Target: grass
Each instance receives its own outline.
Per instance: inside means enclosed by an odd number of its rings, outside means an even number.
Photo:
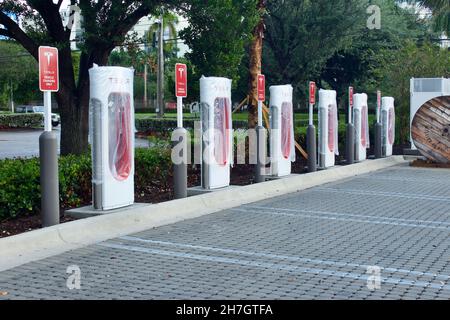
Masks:
[[[142,119],[157,118],[157,114],[155,113],[136,113],[135,116],[136,119]],[[248,118],[248,113],[246,112],[240,112],[238,113],[234,113],[233,116],[233,120],[242,121],[246,121]],[[296,113],[295,116],[296,121],[303,120],[307,121],[308,119],[308,114],[306,113]],[[192,114],[188,112],[184,112],[183,117],[187,119],[194,119],[199,117],[198,115]],[[176,119],[177,115],[176,113],[166,113],[163,117],[163,119]],[[315,114],[313,119],[317,120],[317,114]]]
[[[157,118],[157,113],[136,113],[135,115],[136,119],[140,119]],[[242,121],[246,121],[248,118],[248,113],[246,112],[233,113],[233,120]],[[310,116],[306,113],[295,113],[295,121],[307,121]],[[176,119],[177,115],[176,113],[166,113],[162,119]],[[195,115],[188,112],[185,112],[183,116],[186,119],[193,119],[198,118],[198,115]],[[369,114],[369,123],[372,124],[375,118],[375,115]],[[318,117],[317,111],[314,115],[314,120],[317,126]],[[345,115],[341,113],[339,119],[345,119]],[[340,123],[345,123],[341,120]]]

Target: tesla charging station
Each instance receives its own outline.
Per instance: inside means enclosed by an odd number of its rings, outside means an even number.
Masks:
[[[335,164],[335,155],[339,155],[338,146],[338,117],[337,112],[336,91],[332,90],[325,90],[321,89],[319,92],[319,166],[323,169],[334,166]]]
[[[383,155],[388,156],[392,156],[393,152],[393,147],[395,139],[395,120],[394,97],[383,97],[382,100],[381,114],[382,128],[382,145]]]
[[[367,156],[367,148],[370,148],[369,132],[368,111],[368,98],[367,94],[363,93],[361,94],[354,94],[353,97],[354,102],[353,115],[353,119],[355,131],[355,159],[357,162],[366,160]]]
[[[233,160],[233,142],[232,121],[231,98],[231,87],[232,81],[226,78],[212,77],[202,77],[200,80],[200,92],[202,139],[202,163],[201,168],[202,184],[202,188],[208,190],[223,188],[230,185],[230,173]]]
[[[291,162],[295,162],[295,146],[293,121],[293,102],[292,104],[293,88],[291,85],[282,85],[280,86],[274,86],[270,87],[270,119],[271,135],[270,142],[271,170],[272,176],[280,177],[290,175],[291,173]]]
[[[90,78],[90,129],[92,145],[93,173],[93,202],[95,210],[109,210],[123,207],[134,204],[134,118],[133,85],[134,69],[119,67],[99,67],[95,65],[89,70]]]

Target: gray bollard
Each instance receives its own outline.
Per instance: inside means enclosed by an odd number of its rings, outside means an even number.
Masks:
[[[350,123],[348,123],[346,129],[346,164],[349,165],[354,164],[355,158],[355,132],[354,125]]]
[[[176,147],[176,155],[177,159],[183,161],[177,161],[180,163],[174,163],[174,199],[182,199],[187,197],[187,156],[188,152],[187,137],[187,130],[183,128],[176,128],[174,134],[173,141],[173,151]],[[174,156],[174,154],[171,155]]]
[[[380,123],[375,123],[374,128],[375,137],[374,148],[374,154],[376,159],[379,159],[383,157],[382,142],[382,124]]]
[[[57,145],[58,147],[57,136],[53,131],[46,131],[39,137],[40,169],[41,199],[41,212],[42,226],[47,227],[59,224],[60,222],[59,188],[58,164]]]
[[[264,127],[260,126],[259,125],[256,129],[257,141],[257,163],[255,167],[255,182],[258,183],[265,182],[266,153],[267,141],[267,131]]]
[[[307,129],[307,139],[308,167],[308,172],[316,172],[317,170],[317,156],[316,135],[316,130],[314,125],[309,125]]]

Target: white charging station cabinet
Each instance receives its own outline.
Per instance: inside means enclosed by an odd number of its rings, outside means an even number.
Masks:
[[[287,176],[291,174],[291,163],[295,161],[295,149],[294,126],[293,103],[293,87],[290,85],[282,85],[278,86],[270,86],[270,126],[271,130],[270,143],[271,171],[272,176],[279,177]]]
[[[394,97],[383,97],[382,100],[381,112],[382,132],[382,148],[384,152],[385,156],[392,156],[393,152],[393,147],[395,140],[395,126],[396,122],[395,118]]]
[[[367,94],[364,93],[360,94],[353,94],[354,101],[353,114],[353,122],[355,130],[355,161],[359,162],[366,160],[367,156],[367,148],[370,148],[369,132],[368,109],[368,98]]]
[[[133,91],[134,69],[119,67],[99,67],[95,65],[89,70],[90,80],[90,111],[89,120],[92,148],[92,165],[93,205],[96,210],[109,210],[128,206],[134,204],[134,147],[135,143],[134,132],[134,112]]]
[[[428,101],[437,97],[443,96],[450,95],[450,78],[412,78],[410,81],[410,126],[412,126],[413,121],[416,114],[422,105]],[[412,138],[410,138],[411,144],[411,149],[417,150]]]
[[[200,80],[200,95],[201,117],[202,139],[202,163],[201,168],[202,184],[202,188],[209,190],[227,187],[230,183],[231,166],[233,163],[233,139],[232,120],[231,97],[231,88],[232,82],[230,79],[217,77],[202,77]]]
[[[321,89],[319,92],[319,122],[318,131],[319,139],[318,143],[319,167],[323,169],[334,166],[335,164],[335,155],[339,155],[338,144],[338,117],[337,112],[336,91],[332,90],[325,90]]]

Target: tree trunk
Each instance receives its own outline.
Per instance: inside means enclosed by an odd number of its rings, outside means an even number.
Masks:
[[[75,90],[69,90],[63,87],[56,96],[61,115],[61,139],[60,143],[61,147],[61,155],[76,154],[81,154],[87,152],[88,148],[88,103],[80,103],[82,99],[79,99],[75,94]],[[82,100],[88,100],[89,92],[85,92],[86,97]]]
[[[257,80],[258,76],[262,71],[262,52],[264,32],[264,21],[263,17],[265,6],[265,0],[259,0],[258,7],[261,13],[261,18],[258,24],[255,28],[253,34],[254,37],[249,49],[249,69],[248,92],[249,101],[248,102],[248,124],[249,128],[255,128],[257,125],[258,110],[257,105],[258,107]]]
[[[104,49],[97,51],[82,56],[80,63],[80,67],[78,87],[75,86],[75,82],[73,77],[73,73],[65,72],[61,74],[61,88],[56,97],[61,114],[61,155],[78,154],[86,153],[88,149],[89,117],[89,99],[90,95],[89,74],[89,70],[95,63],[99,65],[106,65],[111,48]]]

